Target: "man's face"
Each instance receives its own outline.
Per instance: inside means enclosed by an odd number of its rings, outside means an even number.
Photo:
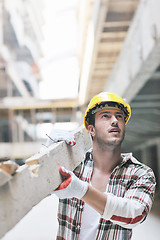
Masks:
[[[111,109],[106,109],[108,110],[103,110],[96,113],[95,118],[95,126],[90,125],[88,131],[89,129],[89,131],[93,137],[94,142],[95,141],[102,146],[111,146],[115,147],[120,146],[124,138],[125,134],[125,126],[124,115],[122,111]]]

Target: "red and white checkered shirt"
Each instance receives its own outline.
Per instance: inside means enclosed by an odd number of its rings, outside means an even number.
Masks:
[[[107,196],[107,201],[104,213],[101,217],[99,223],[95,240],[130,240],[132,235],[132,227],[144,221],[151,208],[154,196],[155,186],[155,179],[153,171],[150,168],[136,160],[131,153],[126,154],[122,154],[122,161],[113,171],[109,179],[106,190]],[[69,199],[63,199],[59,201],[58,217],[59,225],[57,240],[78,240],[81,227],[81,222],[84,205],[84,201],[74,198]],[[93,164],[92,149],[85,154],[85,160],[73,171],[81,180],[90,182],[93,170]]]

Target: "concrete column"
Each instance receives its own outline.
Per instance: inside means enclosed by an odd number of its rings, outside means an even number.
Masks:
[[[68,146],[64,141],[51,145],[46,151],[37,154],[26,160],[26,164],[18,168],[15,175],[4,185],[0,187],[0,239],[8,231],[16,225],[31,209],[56,188],[58,187],[61,182],[61,178],[58,170],[59,166],[63,166],[69,170],[74,170],[76,166],[80,164],[86,151],[91,147],[91,140],[90,136],[86,130],[82,127],[74,133],[76,140],[76,145],[72,147]]]
[[[76,120],[76,114],[77,110],[74,106],[74,108],[72,108],[71,119],[72,122],[75,122]]]
[[[7,87],[7,95],[8,97],[12,97],[13,95],[13,88],[12,83],[10,78],[5,74],[4,76],[6,81]]]
[[[12,109],[10,109],[8,110],[9,124],[9,140],[10,142],[14,142],[15,138],[14,140],[13,125],[14,114]]]
[[[23,112],[21,109],[19,112],[20,121],[18,123],[18,136],[19,134],[18,141],[20,142],[24,142],[24,131],[22,127],[23,121]]]
[[[34,109],[32,109],[30,110],[31,114],[31,123],[35,126],[34,129],[34,135],[33,133],[34,136],[35,141],[37,139],[36,132],[36,110]]]
[[[52,112],[53,116],[52,121],[53,125],[56,121],[56,109],[54,108],[53,107]]]

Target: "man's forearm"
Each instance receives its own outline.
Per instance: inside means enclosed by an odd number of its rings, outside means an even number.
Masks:
[[[82,198],[83,201],[92,207],[101,214],[103,219],[109,220],[116,223],[117,224],[127,228],[131,228],[138,224],[138,223],[142,221],[145,216],[144,206],[140,203],[134,200],[132,200],[125,198],[114,196],[113,194],[107,193],[103,193],[96,189],[90,185],[89,185],[88,189],[86,193]]]
[[[102,215],[104,212],[105,207],[107,199],[107,195],[94,188],[90,185],[89,184],[88,189],[86,193],[83,197],[82,200],[92,207]]]

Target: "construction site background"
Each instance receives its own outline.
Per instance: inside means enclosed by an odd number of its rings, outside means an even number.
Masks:
[[[55,27],[63,15],[63,25],[59,25],[62,46],[67,46],[69,40],[67,36],[71,26],[65,26],[65,19],[71,14],[76,20],[77,30],[72,49],[67,50],[62,47],[59,53],[55,45],[51,51],[56,53],[50,59],[46,59],[42,42],[48,38],[43,30],[46,20],[44,12],[47,7],[44,0],[18,0],[0,0],[0,162],[10,160],[21,166],[25,164],[26,159],[38,152],[46,139],[46,133],[50,132],[52,128],[66,129],[71,131],[76,129],[83,124],[83,115],[87,105],[92,97],[102,91],[112,91],[127,99],[132,109],[131,119],[127,125],[126,136],[123,146],[123,152],[132,152],[137,159],[151,167],[155,173],[157,184],[155,200],[152,210],[146,222],[134,230],[133,240],[144,239],[158,239],[160,232],[159,226],[160,220],[159,204],[160,190],[160,70],[160,2],[155,0],[91,0],[87,1],[79,0],[67,2],[60,0],[56,11],[52,4],[55,21],[51,30],[54,39],[58,36]],[[53,196],[45,199],[36,206],[9,232],[1,239],[5,240],[32,239],[52,239],[56,235],[57,223],[56,219],[57,205],[57,199]],[[44,86],[44,76],[42,68],[47,65],[55,67],[55,63],[72,58],[76,59],[76,64],[71,66],[71,73],[65,76],[65,84],[61,86],[67,92],[66,86],[69,85],[71,90],[74,94],[70,97],[62,95],[59,99],[55,92],[52,97],[40,98],[40,85]],[[56,85],[60,80],[57,75],[52,77],[52,87]],[[70,83],[70,76],[78,65],[78,69],[74,76],[73,83]],[[63,65],[61,71],[63,72]]]

